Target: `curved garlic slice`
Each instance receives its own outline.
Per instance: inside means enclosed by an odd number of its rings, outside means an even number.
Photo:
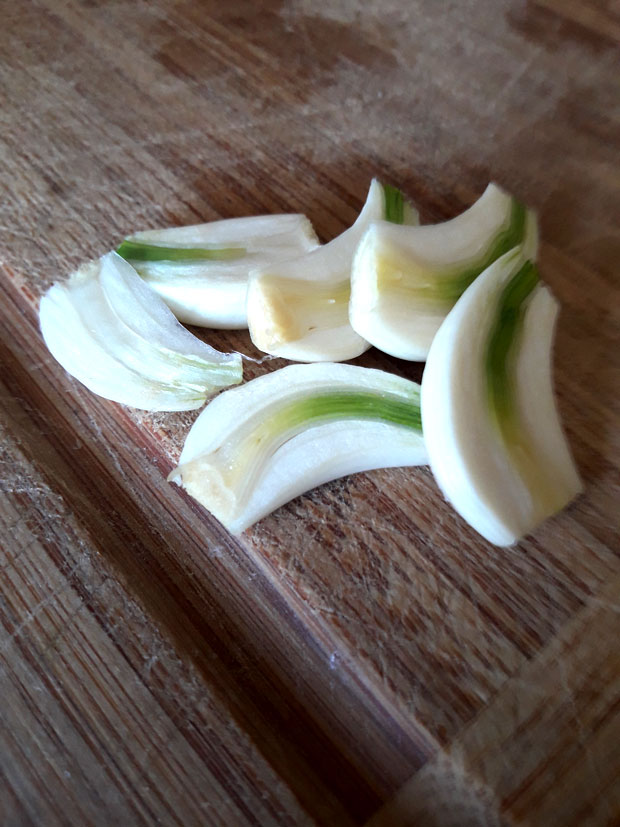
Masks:
[[[218,396],[202,412],[188,434],[178,466],[168,478],[181,485],[233,533],[239,533],[281,505],[325,482],[349,474],[374,468],[424,464],[427,458],[420,423],[418,384],[382,371],[329,362],[285,367]]]
[[[442,491],[459,513],[482,535],[496,545],[511,545],[565,505],[581,491],[581,483],[560,424],[552,388],[552,345],[558,305],[549,290],[539,283],[536,267],[516,250],[506,253],[474,281],[458,301],[437,332],[429,352],[422,383],[422,419],[431,468]]]
[[[355,223],[337,238],[301,257],[264,267],[251,274],[248,291],[248,325],[253,342],[262,351],[296,361],[341,361],[357,357],[371,346],[350,326],[348,311],[352,260],[358,243],[372,221],[382,219],[403,223],[417,222],[417,213],[404,199],[400,191],[373,180],[364,206]]]
[[[203,404],[208,395],[221,388],[241,382],[242,364],[239,354],[222,354],[198,339],[181,326],[163,302],[141,279],[131,266],[114,252],[98,260],[84,265],[67,282],[54,284],[43,297],[40,304],[40,324],[45,343],[52,354],[68,372],[95,393],[111,400],[142,409],[167,411],[195,409]]]
[[[309,220],[299,213],[235,218],[196,225],[138,232],[127,238],[116,251],[132,264],[140,275],[161,297],[179,320],[187,324],[224,329],[247,328],[246,300],[248,277],[252,270],[301,255],[320,245]]]
[[[476,203],[456,218],[434,225],[403,227],[381,221],[372,224],[361,241],[354,259],[351,278],[350,323],[359,335],[384,352],[407,360],[424,360],[435,334],[446,315],[469,284],[495,260],[518,245],[522,245],[526,258],[535,258],[537,247],[537,225],[535,215],[495,184],[490,184]]]

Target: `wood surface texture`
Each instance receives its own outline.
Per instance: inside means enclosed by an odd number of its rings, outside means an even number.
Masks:
[[[619,71],[620,6],[616,0],[459,0],[332,0],[323,4],[304,0],[107,0],[2,0],[0,36],[0,825],[337,825],[451,827],[620,825],[620,120]],[[378,471],[337,481],[288,504],[237,539],[167,479],[195,414],[144,414],[95,397],[65,373],[47,352],[38,332],[37,299],[51,283],[138,229],[284,211],[306,212],[325,241],[353,222],[373,175],[401,187],[419,205],[424,222],[447,219],[469,206],[493,179],[539,211],[542,238],[541,271],[562,305],[555,355],[556,388],[565,427],[586,485],[583,496],[513,549],[496,549],[481,539],[445,504],[427,468]],[[371,350],[355,362],[419,379],[423,369]],[[258,357],[246,332],[202,332],[214,346]],[[246,362],[246,379],[281,366],[284,361]]]

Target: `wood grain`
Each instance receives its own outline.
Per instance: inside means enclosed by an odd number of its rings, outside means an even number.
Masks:
[[[2,496],[0,507],[0,824],[354,825],[373,817],[372,825],[620,825],[620,400],[620,203],[617,3],[477,1],[440,4],[425,0],[336,0],[320,8],[306,0],[244,2],[35,0],[4,8],[0,40],[0,448]],[[494,179],[539,211],[542,235],[541,270],[562,305],[555,357],[557,398],[587,490],[569,509],[511,550],[491,548],[450,511],[424,468],[378,471],[333,482],[289,504],[237,539],[166,479],[195,414],[154,415],[126,409],[90,395],[52,360],[39,337],[36,308],[45,287],[132,230],[264,212],[305,211],[326,240],[354,221],[372,175],[402,186],[428,221],[447,219],[466,207]],[[371,350],[355,362],[419,379],[422,369]],[[245,332],[202,332],[217,347],[259,357]],[[248,379],[284,362],[245,363]]]

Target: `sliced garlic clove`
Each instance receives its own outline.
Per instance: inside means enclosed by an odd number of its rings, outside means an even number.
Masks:
[[[249,271],[304,254],[318,246],[318,240],[310,222],[305,216],[297,214],[278,215],[228,219],[197,225],[139,232],[131,236],[120,245],[117,252],[130,262],[150,287],[158,293],[179,320],[187,324],[224,329],[247,329],[246,299]]]
[[[478,201],[458,217],[440,224],[405,228],[384,221],[373,223],[361,241],[354,258],[351,281],[350,322],[359,335],[381,350],[399,358],[421,361],[425,359],[434,336],[447,313],[471,282],[494,261],[512,248],[521,245],[527,258],[535,258],[537,247],[537,225],[535,215],[495,184],[490,184]]]
[[[329,243],[298,258],[258,269],[250,276],[247,311],[250,334],[255,345],[264,352],[297,361],[341,361],[357,357],[371,346],[350,326],[348,313],[351,267],[356,247],[371,222],[380,219],[402,222],[417,222],[417,213],[404,199],[400,191],[373,180],[365,204],[356,221],[351,227]]]
[[[426,452],[420,426],[419,388],[417,384],[381,371],[341,364],[318,363],[290,366],[258,378],[213,400],[198,417],[187,437],[178,466],[170,476],[211,512],[233,533],[239,533],[281,505],[325,482],[349,474],[374,468],[422,464],[426,462]]]
[[[40,302],[40,326],[48,349],[66,370],[95,393],[111,400],[147,410],[188,410],[200,407],[214,391],[242,381],[242,358],[237,354],[223,354],[202,342],[181,326],[160,298],[144,284],[132,267],[117,254],[111,253],[99,260],[83,265],[67,282],[54,284]]]
[[[422,382],[422,419],[431,468],[443,493],[461,515],[484,537],[496,545],[511,545],[566,505],[581,491],[582,486],[561,426],[552,388],[552,345],[558,306],[547,287],[540,284],[535,266],[515,250],[503,255],[471,284],[445,319],[431,345]]]

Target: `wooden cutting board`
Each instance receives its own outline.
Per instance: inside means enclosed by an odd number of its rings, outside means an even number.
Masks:
[[[4,6],[0,34],[0,302],[2,498],[0,502],[0,823],[4,825],[359,825],[374,816],[373,825],[620,825],[620,544],[619,540],[620,376],[618,4],[609,0],[435,2],[424,0],[214,2],[39,0]],[[285,506],[236,540],[166,478],[195,414],[144,414],[98,399],[68,377],[47,353],[38,334],[37,299],[51,283],[137,229],[283,211],[305,211],[325,241],[353,222],[373,175],[401,187],[419,205],[424,222],[447,219],[470,205],[492,179],[539,211],[542,236],[541,271],[562,305],[555,355],[556,388],[566,429],[586,485],[584,496],[513,549],[497,549],[482,541],[445,503],[427,469],[383,470],[335,481]],[[419,379],[423,368],[371,351],[355,362]],[[245,332],[205,332],[214,346],[259,357]],[[250,364],[247,379],[283,365],[272,360]]]

